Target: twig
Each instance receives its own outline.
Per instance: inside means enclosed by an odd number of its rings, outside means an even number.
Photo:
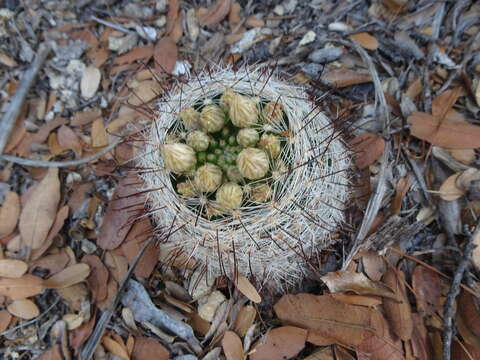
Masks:
[[[122,141],[118,141],[109,145],[98,152],[87,157],[82,158],[77,160],[67,161],[44,161],[27,159],[6,155],[0,155],[0,159],[15,163],[23,166],[40,167],[62,167],[77,166],[85,164],[98,159],[118,145]]]
[[[91,19],[105,26],[110,27],[116,30],[127,33],[132,33],[132,31],[120,25],[119,25],[106,21],[95,16],[92,16]]]
[[[35,79],[35,78],[46,59],[52,48],[46,43],[39,44],[40,45],[35,59],[23,77],[0,123],[0,154],[2,154],[7,144],[11,132],[25,100],[27,94]]]
[[[444,305],[443,337],[443,360],[451,360],[451,346],[453,335],[453,320],[456,310],[455,301],[460,291],[460,287],[462,279],[469,266],[470,262],[471,252],[475,248],[474,239],[480,232],[480,222],[479,222],[474,233],[470,236],[468,241],[464,248],[463,256],[459,263],[454,275],[451,287]]]

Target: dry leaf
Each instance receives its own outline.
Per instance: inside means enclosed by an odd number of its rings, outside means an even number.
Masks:
[[[458,298],[457,309],[457,321],[461,320],[463,326],[458,326],[459,331],[463,338],[472,345],[477,346],[480,344],[480,312],[478,308],[477,303],[473,297],[466,292],[462,290]],[[472,335],[467,335],[466,333],[467,329]],[[474,337],[476,341],[472,341]]]
[[[242,342],[238,335],[232,331],[226,331],[222,339],[222,346],[225,356],[227,360],[245,360],[245,355],[243,349]]]
[[[89,265],[90,270],[90,274],[87,279],[88,288],[89,288],[92,294],[92,299],[97,303],[102,301],[106,299],[108,293],[107,285],[109,277],[109,273],[107,269],[98,256],[94,255],[87,255],[82,258],[81,262]]]
[[[433,145],[443,147],[455,149],[472,149],[480,147],[480,126],[473,125],[468,123],[455,123],[446,119],[442,120],[440,117],[420,112],[416,112],[408,117],[407,121],[411,126],[410,130],[412,135]]]
[[[411,181],[409,177],[402,177],[397,181],[395,196],[391,204],[390,210],[392,214],[398,215],[400,212],[403,200],[411,185]]]
[[[366,32],[362,32],[356,34],[350,35],[350,39],[351,39],[366,49],[371,50],[375,50],[377,49],[379,45],[378,41],[375,37],[370,34]]]
[[[473,164],[476,159],[476,154],[474,149],[448,149],[448,151],[454,159],[462,163],[462,164],[469,165]]]
[[[41,278],[28,274],[19,278],[11,279],[8,278],[0,279],[0,296],[7,296],[13,299],[13,300],[26,298],[29,297],[34,296],[42,292],[44,288],[43,281]]]
[[[155,46],[153,54],[155,63],[155,68],[159,73],[163,72],[170,73],[172,72],[175,66],[177,60],[178,52],[176,44],[174,40],[167,36],[159,40]]]
[[[256,303],[260,303],[262,299],[256,289],[246,277],[242,275],[238,275],[238,276],[235,282],[235,285],[240,292],[244,295],[250,300]]]
[[[331,294],[331,296],[336,300],[352,305],[357,305],[361,306],[374,307],[382,304],[382,298],[377,296],[367,296],[355,295],[339,293]]]
[[[88,301],[89,297],[89,293],[87,287],[82,283],[77,283],[77,284],[64,288],[57,289],[56,291],[63,301],[67,304],[70,311],[80,312],[82,308],[82,304]]]
[[[232,30],[241,22],[241,6],[238,2],[234,2],[231,4],[230,11],[228,17],[229,25]]]
[[[452,201],[456,200],[465,195],[465,190],[458,187],[457,184],[458,179],[461,173],[457,173],[448,177],[441,185],[439,190],[439,194],[442,199],[446,201]]]
[[[385,141],[382,137],[377,134],[369,133],[365,133],[357,136],[351,141],[351,143],[353,150],[356,154],[355,161],[356,166],[360,169],[364,169],[371,165],[381,157],[383,153],[385,145]]]
[[[82,157],[82,151],[83,147],[77,134],[69,127],[65,125],[62,125],[57,132],[57,140],[62,150],[66,150],[70,149],[74,151],[77,157]]]
[[[14,192],[8,191],[5,196],[4,201],[0,209],[0,238],[6,237],[12,233],[15,229],[19,218],[20,212],[20,199],[18,195]]]
[[[107,351],[123,360],[129,360],[130,358],[127,351],[126,347],[122,344],[119,343],[113,339],[109,337],[106,336],[102,338],[102,343],[105,347]]]
[[[26,299],[20,299],[16,300],[7,306],[7,310],[13,315],[19,318],[27,320],[37,317],[40,313],[39,309],[33,301]]]
[[[309,330],[308,341],[318,345],[328,345],[334,343],[344,345],[355,346],[361,343],[364,337],[369,330],[370,326],[370,309],[366,307],[349,305],[335,299],[330,295],[318,296],[304,293],[302,294],[292,295],[288,294],[283,296],[274,306],[275,312],[280,319],[285,324],[297,326]]]
[[[0,333],[6,331],[9,326],[12,319],[12,317],[10,313],[8,311],[4,310],[0,310]]]
[[[46,288],[52,288],[56,289],[65,288],[81,282],[85,280],[89,276],[90,272],[90,266],[84,263],[79,263],[70,266],[66,268],[60,272],[48,278],[44,283]]]
[[[386,272],[383,278],[384,283],[392,289],[398,297],[394,300],[384,298],[384,304],[385,312],[389,321],[389,323],[394,333],[403,340],[406,341],[410,339],[412,334],[413,328],[412,315],[409,301],[408,300],[405,289],[405,284],[404,273],[399,270],[395,270],[394,268],[389,268]]]
[[[95,148],[99,148],[104,147],[108,145],[108,135],[104,126],[102,118],[98,118],[92,123],[91,136],[91,146]]]
[[[445,91],[434,98],[432,102],[432,115],[442,118],[446,116],[463,92],[461,87],[456,87],[456,88]]]
[[[93,111],[76,112],[74,117],[72,121],[70,123],[71,126],[75,127],[79,127],[87,125],[94,121],[95,119],[100,118],[102,114],[100,110],[97,110]]]
[[[254,307],[250,305],[246,305],[241,308],[236,318],[233,329],[239,336],[243,338],[248,330],[253,324],[257,313]]]
[[[18,66],[17,62],[14,59],[7,55],[2,51],[0,51],[0,63],[10,68]]]
[[[386,269],[385,261],[378,253],[372,250],[368,250],[363,254],[362,259],[362,263],[364,268],[364,272],[366,273],[369,278],[375,281],[379,281],[382,277]]]
[[[421,265],[417,265],[413,271],[412,276],[412,285],[416,299],[417,305],[417,311],[424,315],[431,315],[440,307],[440,299],[442,294],[439,276],[434,272]]]
[[[73,330],[71,333],[70,340],[71,338],[70,344],[73,349],[79,349],[83,344],[90,336],[96,323],[96,317],[94,312],[89,321],[84,323],[79,327]]]
[[[364,274],[345,270],[341,270],[336,272],[330,272],[320,278],[324,281],[332,293],[352,291],[353,292],[360,295],[374,295],[392,298],[396,298],[396,295],[392,291],[382,283],[373,281],[367,278]]]
[[[25,274],[28,269],[28,264],[23,261],[14,259],[0,259],[0,277],[13,278],[19,278]]]
[[[153,353],[155,355],[155,360],[166,360],[170,359],[169,351],[157,340],[152,338],[140,337],[136,337],[135,340],[134,349],[132,355],[132,360],[140,360],[149,359]]]
[[[70,262],[70,258],[65,251],[60,251],[60,252],[44,256],[32,263],[31,262],[30,271],[40,268],[44,270],[47,270],[50,275],[57,273],[65,268]]]
[[[61,350],[61,346],[60,344],[56,344],[42,354],[37,360],[64,360],[64,358]]]
[[[59,232],[63,226],[65,220],[68,216],[69,212],[69,207],[65,204],[58,212],[55,219],[54,223],[51,228],[46,239],[43,243],[42,246],[37,249],[34,249],[31,254],[31,260],[35,260],[41,257],[48,249],[52,244],[55,237]]]
[[[427,360],[432,359],[433,354],[431,348],[430,339],[425,325],[423,316],[416,314],[412,314],[413,321],[414,325],[411,342],[412,344],[412,352],[416,359],[421,360]]]
[[[57,209],[60,198],[60,183],[58,177],[58,168],[51,167],[45,176],[31,195],[29,200],[22,211],[19,223],[19,227],[23,243],[31,249],[36,249],[41,247],[46,238],[51,227],[54,222]]]
[[[322,78],[323,81],[332,85],[340,88],[360,84],[367,83],[372,81],[371,75],[368,73],[364,73],[348,69],[342,68],[344,69],[335,69],[323,75]]]
[[[85,68],[81,81],[80,86],[81,94],[83,98],[88,99],[93,97],[97,91],[100,83],[101,77],[101,73],[99,69],[91,65]]]
[[[249,358],[251,360],[277,360],[290,359],[298,355],[304,348],[307,335],[307,331],[298,327],[284,326],[268,331],[264,338],[260,339],[254,347],[253,351]]]
[[[226,18],[230,11],[231,4],[231,0],[217,0],[214,6],[213,6],[203,15],[199,19],[199,24],[206,26],[211,26],[216,25]]]
[[[114,64],[119,65],[121,65],[134,62],[138,60],[149,58],[154,55],[153,54],[153,47],[151,46],[138,46],[136,47],[125,54],[116,58],[114,61]]]
[[[147,80],[141,82],[133,89],[133,93],[129,96],[128,103],[133,106],[146,104],[153,100],[162,94],[163,90],[160,84],[155,80]],[[129,121],[131,121],[133,115],[139,114],[133,109],[124,107],[120,109],[119,114],[119,118],[126,116]],[[110,133],[114,132],[119,129],[113,128],[112,123],[108,123],[107,129]],[[123,109],[125,113],[121,113]]]

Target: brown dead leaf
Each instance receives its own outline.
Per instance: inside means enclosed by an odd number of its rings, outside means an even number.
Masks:
[[[234,2],[231,4],[230,11],[228,17],[229,25],[232,30],[241,22],[241,6],[238,2]]]
[[[445,91],[434,98],[432,102],[432,115],[442,118],[446,116],[458,99],[463,93],[462,87],[456,87],[456,88]]]
[[[79,127],[87,125],[91,123],[98,118],[102,116],[101,111],[99,110],[94,110],[96,111],[91,111],[77,112],[74,117],[72,121],[70,123],[71,126],[75,127]]]
[[[9,326],[11,322],[12,318],[11,314],[6,310],[0,310],[0,332],[4,332]]]
[[[452,359],[457,360],[473,360],[480,359],[480,349],[467,343],[464,343],[460,344],[458,340],[454,340],[452,348]]]
[[[434,272],[421,265],[417,265],[413,271],[412,276],[412,285],[416,299],[417,305],[417,311],[423,315],[431,315],[440,307],[441,287],[439,276]]]
[[[108,250],[114,249],[121,245],[133,224],[133,220],[139,217],[143,210],[142,199],[141,195],[136,195],[137,191],[138,177],[131,175],[122,178],[119,183],[108,206],[101,226],[99,230],[99,234],[97,240],[97,244],[100,248]]]
[[[364,271],[371,280],[377,281],[381,280],[383,275],[386,270],[385,260],[376,252],[372,250],[368,250],[363,254],[362,258],[362,262],[364,269]]]
[[[153,56],[153,46],[138,46],[136,47],[125,54],[116,58],[114,61],[114,64],[119,65],[121,65],[134,62],[140,60],[149,58]]]
[[[13,278],[19,278],[25,274],[28,269],[28,264],[23,261],[15,259],[0,259],[0,277]]]
[[[44,283],[46,288],[50,288],[57,289],[68,287],[86,280],[90,273],[90,268],[88,264],[83,263],[80,263],[69,266],[60,272],[48,278]]]
[[[336,300],[352,305],[357,305],[361,306],[374,307],[382,304],[382,298],[377,296],[371,296],[355,295],[339,293],[335,293],[330,295]]]
[[[370,34],[366,32],[363,32],[359,33],[355,33],[357,34],[350,35],[350,39],[354,41],[360,45],[364,48],[368,50],[375,50],[377,49],[379,45],[378,41],[375,37]]]
[[[114,279],[119,283],[122,283],[128,270],[128,262],[125,256],[121,255],[117,255],[110,251],[107,251],[105,257],[105,263]]]
[[[91,146],[94,148],[99,148],[104,147],[108,145],[108,135],[104,126],[102,118],[98,118],[92,123],[91,136]]]
[[[295,295],[288,294],[283,296],[274,306],[275,312],[279,318],[285,324],[301,327],[309,331],[308,341],[318,345],[326,345],[334,343],[345,345],[354,346],[360,344],[370,328],[370,309],[366,307],[349,305],[335,299],[330,295],[317,296],[310,294],[303,293]]]
[[[43,243],[38,249],[34,249],[31,254],[31,260],[35,260],[41,257],[48,249],[52,244],[55,237],[59,232],[63,226],[66,218],[67,218],[69,213],[69,209],[67,205],[65,205],[59,210],[57,214],[54,222],[48,234],[46,239]]]
[[[46,239],[49,231],[54,222],[60,197],[60,183],[58,177],[58,168],[51,167],[36,189],[23,209],[20,218],[19,227],[23,243],[28,247],[32,249],[36,249],[40,248]]]
[[[397,183],[395,191],[395,196],[391,204],[390,211],[391,213],[396,215],[400,214],[400,212],[403,200],[411,185],[411,181],[409,177],[401,177]]]
[[[155,354],[155,360],[166,360],[170,359],[169,351],[157,340],[153,338],[141,337],[136,337],[135,340],[134,349],[132,355],[132,360],[142,360],[150,358],[152,354]]]
[[[182,16],[180,11],[179,0],[169,0],[168,12],[167,17],[167,21],[165,35],[170,37],[175,43],[181,38],[182,34]]]
[[[476,153],[474,149],[448,149],[448,151],[453,158],[458,161],[462,163],[462,164],[469,165],[473,164],[476,159]]]
[[[18,278],[11,279],[7,278],[0,279],[0,296],[7,296],[14,300],[21,299],[29,297],[34,296],[42,292],[44,288],[43,281],[41,278],[28,274]]]
[[[471,333],[476,339],[476,342],[471,341],[471,336],[464,336],[465,332],[460,325],[459,327],[459,331],[463,338],[472,345],[478,346],[480,342],[480,313],[479,309],[475,300],[471,295],[466,292],[462,290],[458,298],[457,311],[457,320],[460,318],[463,324]]]
[[[332,293],[350,291],[360,295],[373,295],[391,298],[396,298],[396,295],[386,286],[382,283],[370,280],[364,274],[345,270],[341,270],[336,272],[330,272],[320,278],[324,281]]]
[[[246,277],[242,275],[238,275],[236,281],[235,280],[235,285],[240,292],[247,297],[247,298],[255,303],[259,303],[262,301],[261,297],[255,288],[251,283]]]
[[[257,27],[263,27],[265,26],[265,22],[263,19],[259,18],[256,16],[253,15],[246,18],[245,25],[248,27],[256,28]]]
[[[96,317],[94,312],[89,321],[85,322],[79,327],[70,332],[71,336],[70,337],[70,344],[73,349],[80,349],[83,344],[90,336],[95,326],[96,322]]]
[[[6,237],[12,233],[15,229],[19,218],[20,212],[20,199],[18,195],[14,192],[8,191],[5,196],[4,201],[0,209],[0,238]]]
[[[57,131],[57,139],[58,143],[63,150],[68,150],[70,149],[74,151],[77,157],[82,157],[82,151],[83,147],[77,134],[69,127],[63,124]]]
[[[424,320],[423,316],[415,313],[412,318],[414,325],[412,336],[412,352],[416,359],[421,360],[427,360],[432,359],[433,356],[430,341],[427,330],[425,326]]]
[[[446,119],[442,120],[440,117],[420,112],[416,112],[408,117],[407,121],[411,126],[410,130],[412,135],[433,145],[453,149],[472,149],[480,147],[480,126],[474,125],[467,123],[455,123]]]
[[[109,276],[109,272],[98,256],[94,255],[87,255],[82,258],[81,262],[89,265],[90,270],[90,274],[87,279],[88,288],[89,288],[92,294],[92,299],[97,303],[102,301],[106,299],[108,293],[107,285]]]
[[[251,360],[277,360],[290,359],[298,355],[303,350],[307,336],[307,331],[297,327],[288,326],[278,327],[267,332],[262,339],[259,340],[254,347],[253,351],[249,358]]]
[[[367,83],[372,81],[371,75],[369,73],[365,73],[343,68],[344,69],[335,69],[327,73],[322,76],[322,80],[327,83],[340,88],[346,87],[359,84]]]
[[[236,333],[232,331],[226,331],[222,339],[222,346],[225,356],[227,360],[243,360],[246,358],[243,350],[242,341]]]
[[[26,299],[20,299],[14,301],[7,306],[7,310],[13,315],[19,318],[27,320],[37,317],[40,313],[39,309],[33,301]]]
[[[60,252],[43,256],[39,259],[31,264],[30,271],[32,271],[37,268],[40,268],[44,270],[47,270],[50,275],[57,273],[65,268],[70,262],[70,258],[65,251],[60,251]]]
[[[249,328],[253,325],[257,312],[255,308],[251,305],[246,305],[241,308],[235,320],[233,329],[239,336],[243,338]]]
[[[171,73],[175,66],[177,60],[178,52],[176,44],[174,40],[167,36],[159,40],[155,46],[153,56],[154,56],[155,68],[157,72],[162,73],[162,72]]]
[[[199,23],[204,26],[213,26],[219,24],[222,20],[226,18],[230,11],[231,5],[231,0],[217,0],[214,6],[211,7],[204,15],[199,18]]]
[[[14,59],[7,55],[2,51],[0,51],[0,63],[8,67],[12,68],[18,66],[17,62]]]
[[[465,190],[458,187],[457,184],[459,176],[463,173],[457,173],[450,176],[444,181],[440,187],[439,194],[442,199],[446,201],[452,201],[456,200],[465,195]]]
[[[377,134],[369,133],[365,133],[357,136],[351,141],[351,145],[353,150],[356,154],[355,161],[356,166],[360,169],[364,169],[371,165],[381,157],[383,153],[385,145],[385,141],[382,137]]]
[[[64,360],[64,358],[61,349],[61,345],[59,344],[55,344],[49,349],[44,352],[37,360]]]
[[[397,297],[395,300],[384,298],[384,304],[385,312],[389,321],[389,323],[394,333],[403,340],[406,341],[410,339],[413,331],[413,326],[411,308],[406,294],[404,273],[391,267],[386,272],[383,278],[384,283],[394,291]]]
[[[102,337],[102,343],[108,352],[123,360],[129,360],[130,358],[129,356],[125,345],[118,342],[111,338],[107,336]]]

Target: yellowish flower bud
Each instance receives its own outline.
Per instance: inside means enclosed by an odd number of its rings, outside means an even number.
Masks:
[[[232,182],[239,183],[244,179],[237,166],[231,166],[227,168],[226,173],[228,179]]]
[[[210,140],[209,136],[205,133],[201,131],[197,130],[190,133],[187,137],[187,144],[192,147],[195,151],[204,151],[208,148]]]
[[[181,120],[186,128],[190,130],[197,129],[199,126],[200,113],[192,107],[187,107],[183,109],[182,110],[178,115]]]
[[[208,105],[203,108],[200,115],[200,125],[205,132],[210,133],[214,133],[220,131],[224,127],[225,121],[225,116],[223,110],[219,106],[215,105]]]
[[[230,182],[224,184],[217,190],[216,195],[216,200],[221,207],[232,210],[240,208],[243,198],[243,192],[241,186],[235,183]]]
[[[236,139],[240,146],[245,147],[254,147],[257,143],[259,140],[259,134],[255,129],[251,128],[245,128],[238,131]]]
[[[276,135],[270,134],[263,134],[259,142],[258,147],[264,150],[274,159],[276,158],[280,155],[281,149],[280,139]]]
[[[212,192],[216,190],[222,183],[222,170],[218,166],[208,163],[198,168],[195,174],[194,181],[196,188],[202,192]]]
[[[247,96],[236,93],[234,94],[229,102],[229,115],[232,122],[235,126],[242,128],[250,127],[254,125],[258,122],[258,110],[256,102],[251,98]]]
[[[260,185],[255,185],[251,187],[250,198],[251,201],[257,203],[263,203],[269,200],[272,195],[272,191],[271,187],[267,184],[258,184]]]
[[[179,143],[175,143],[171,144],[167,144],[163,145],[162,152],[163,158],[168,169],[178,174],[185,173],[191,170],[195,167],[196,163],[196,156],[194,150],[189,146],[185,144]]]
[[[263,178],[267,173],[269,169],[269,161],[268,156],[265,151],[255,148],[246,148],[240,152],[237,158],[237,165],[243,177],[251,180],[255,180]]]
[[[279,102],[275,101],[269,101],[271,102],[267,103],[263,109],[262,113],[262,117],[265,122],[271,124],[278,124],[282,123],[284,111],[283,113],[283,107]]]
[[[177,192],[182,195],[189,198],[193,198],[198,196],[198,195],[193,185],[190,181],[185,181],[187,182],[178,183],[177,186]]]
[[[226,110],[229,108],[230,104],[236,93],[230,88],[227,88],[224,92],[220,98],[220,106]]]

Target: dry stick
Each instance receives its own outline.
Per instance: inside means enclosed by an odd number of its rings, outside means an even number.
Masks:
[[[453,335],[453,321],[456,311],[455,300],[459,293],[462,279],[469,266],[472,250],[477,246],[473,243],[475,238],[480,232],[480,222],[479,222],[474,233],[469,238],[467,243],[464,248],[463,256],[459,263],[454,275],[451,287],[444,305],[443,337],[443,360],[451,360],[451,346]]]
[[[36,57],[34,61],[23,77],[0,123],[0,154],[2,154],[7,144],[11,132],[25,100],[27,94],[35,79],[35,78],[46,59],[52,48],[46,43],[42,43],[39,47]]]
[[[23,166],[40,167],[62,167],[77,166],[85,164],[98,159],[118,145],[122,141],[117,141],[104,148],[98,152],[87,157],[82,158],[77,160],[67,161],[43,161],[27,159],[6,155],[0,155],[0,159],[15,163]]]

